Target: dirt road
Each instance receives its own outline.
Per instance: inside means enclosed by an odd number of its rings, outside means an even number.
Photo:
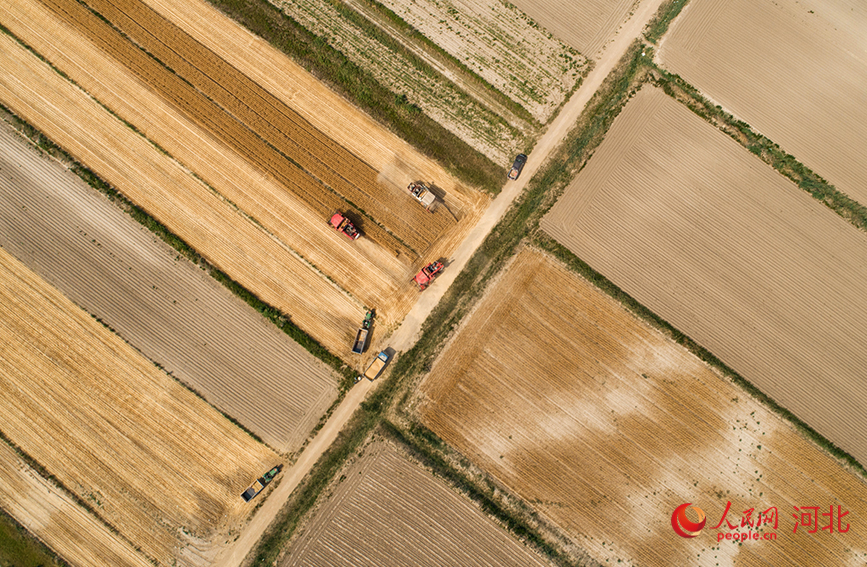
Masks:
[[[577,120],[587,103],[619,61],[629,46],[639,35],[661,5],[662,0],[646,0],[639,5],[630,19],[622,25],[616,36],[596,62],[595,67],[588,75],[541,138],[530,155],[519,180],[507,184],[452,256],[448,269],[425,291],[389,341],[389,346],[399,352],[404,352],[415,343],[422,324],[490,231],[501,219],[512,203],[525,188],[529,181],[553,153]],[[286,471],[284,478],[231,547],[227,547],[214,563],[215,567],[238,567],[260,539],[265,530],[285,503],[294,489],[336,437],[366,395],[378,383],[362,380],[348,394],[295,464]]]

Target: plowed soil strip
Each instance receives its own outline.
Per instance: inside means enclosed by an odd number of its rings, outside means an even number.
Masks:
[[[345,473],[345,480],[312,519],[311,526],[292,544],[282,566],[308,565],[335,567],[351,567],[359,565],[381,565],[389,567],[435,567],[445,565],[459,565],[463,567],[541,567],[549,563],[523,546],[487,517],[468,499],[451,491],[449,487],[407,458],[403,452],[388,442],[379,442],[365,448],[363,457],[351,465]]]
[[[277,462],[278,457],[147,360],[119,338],[5,252],[0,249],[0,400],[0,420],[4,434],[83,500],[93,502],[98,513],[149,556],[169,565],[177,548],[186,543],[183,530],[207,542],[225,529],[234,527],[249,510],[239,496],[248,483]]]
[[[162,153],[7,35],[0,35],[0,60],[5,71],[0,76],[0,101],[64,148],[178,235],[216,266],[267,303],[290,315],[293,322],[335,354],[346,355],[354,335],[354,330],[365,313],[362,307],[218,197],[171,158]]]
[[[364,215],[349,206],[345,200],[295,165],[269,143],[189,84],[184,79],[168,70],[75,0],[44,0],[44,4],[106,52],[131,70],[144,81],[205,128],[298,195],[323,217],[337,210],[352,211],[357,219],[364,220]],[[391,251],[411,257],[416,256],[386,231],[370,221],[360,224],[366,234]],[[416,249],[427,248],[424,242],[414,238],[416,233],[406,233],[404,242]]]
[[[542,221],[542,228],[612,282],[713,353],[765,393],[858,460],[867,464],[867,394],[864,370],[867,366],[867,236],[798,188],[744,148],[656,88],[646,86],[629,102],[588,164]]]
[[[714,372],[693,355],[629,313],[619,303],[544,254],[525,249],[489,291],[422,384],[421,418],[432,430],[562,528],[603,565],[619,564],[661,566],[769,565],[799,567],[805,565],[856,565],[864,562],[867,524],[857,520],[867,514],[867,483],[801,436],[794,428]],[[775,541],[720,542],[716,538],[730,529],[711,529],[723,515],[727,502],[732,502],[727,520],[738,527],[745,510],[764,511],[776,506],[778,527]],[[793,533],[793,506],[817,506],[826,515],[831,504],[849,512],[841,527],[851,524],[848,532]],[[707,513],[707,528],[693,540],[679,537],[672,531],[671,516],[677,505],[692,502]]]
[[[56,162],[42,158],[3,125],[0,129],[0,245],[80,306],[110,326],[138,350],[205,397],[208,402],[234,418],[280,452],[297,450],[337,395],[335,379],[328,368],[213,279],[162,242]]]

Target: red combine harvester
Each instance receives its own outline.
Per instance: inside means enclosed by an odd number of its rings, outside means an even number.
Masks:
[[[338,211],[330,218],[330,225],[336,230],[344,235],[351,240],[356,240],[361,236],[360,232],[348,218]]]
[[[419,286],[419,290],[423,291],[444,268],[443,262],[436,261],[429,264],[421,269],[419,273],[412,280]]]

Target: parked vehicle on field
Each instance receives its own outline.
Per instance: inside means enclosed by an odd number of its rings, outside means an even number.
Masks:
[[[387,364],[390,357],[386,351],[381,351],[367,369],[364,374],[365,377],[372,381],[376,379],[380,375]]]
[[[345,215],[338,211],[334,213],[330,220],[329,224],[336,230],[344,235],[351,240],[357,240],[361,235],[361,233]]]
[[[437,198],[432,191],[421,181],[417,181],[409,184],[408,189],[409,193],[427,209],[431,207]]]
[[[422,268],[419,272],[412,280],[418,285],[420,291],[423,291],[444,268],[443,262],[435,261]]]
[[[375,310],[371,309],[367,313],[361,326],[358,330],[352,350],[353,353],[358,354],[362,354],[367,345],[368,338],[373,321],[375,317]]]
[[[282,469],[282,465],[277,465],[258,479],[246,490],[241,495],[244,500],[248,502],[261,492],[274,478]]]
[[[507,177],[511,180],[517,180],[527,160],[527,156],[524,154],[519,154],[515,159]]]

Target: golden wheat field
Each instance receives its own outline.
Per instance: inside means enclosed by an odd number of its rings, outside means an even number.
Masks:
[[[444,565],[458,565],[470,567],[525,567],[549,565],[541,556],[525,547],[487,517],[467,498],[454,492],[443,482],[409,459],[405,452],[391,442],[379,440],[368,444],[354,463],[347,467],[344,480],[334,488],[327,501],[318,509],[300,535],[288,545],[280,565],[284,567],[295,566],[348,567],[360,565],[380,565],[388,567],[432,567]]]
[[[725,109],[769,138],[855,200],[867,204],[867,161],[862,158],[867,143],[867,116],[864,102],[867,95],[867,5],[857,0],[709,0],[688,3],[660,45],[658,58],[665,67],[680,75]]]
[[[337,396],[337,379],[330,369],[207,274],[173,250],[57,162],[42,156],[5,125],[0,123],[0,218],[0,246],[83,309],[107,324],[144,355],[204,397],[209,403],[238,421],[280,453],[297,450]]]
[[[239,496],[250,482],[276,464],[279,456],[230,422],[202,400],[166,374],[8,254],[0,250],[0,271],[3,311],[0,317],[0,399],[0,419],[3,434],[82,500],[90,502],[100,517],[147,556],[167,565],[187,551],[207,557],[210,541],[237,525],[250,510]]]
[[[601,563],[667,567],[674,565],[857,565],[867,560],[867,483],[804,438],[793,427],[712,370],[693,355],[636,318],[608,296],[543,253],[523,249],[488,292],[422,383],[416,409],[425,425],[563,529],[565,533]],[[727,519],[737,526],[748,508],[759,512],[778,508],[777,541],[717,542],[717,534],[729,532],[711,529],[722,517],[728,501],[732,504]],[[823,510],[840,505],[849,532],[794,533],[794,507],[818,506]],[[695,539],[679,538],[672,529],[671,514],[682,503],[693,503],[707,512],[707,528]]]
[[[704,347],[791,412],[860,461],[867,462],[867,399],[863,369],[867,363],[867,236],[794,185],[741,146],[656,88],[645,87],[630,101],[586,166],[543,220],[541,227],[608,279]]]

